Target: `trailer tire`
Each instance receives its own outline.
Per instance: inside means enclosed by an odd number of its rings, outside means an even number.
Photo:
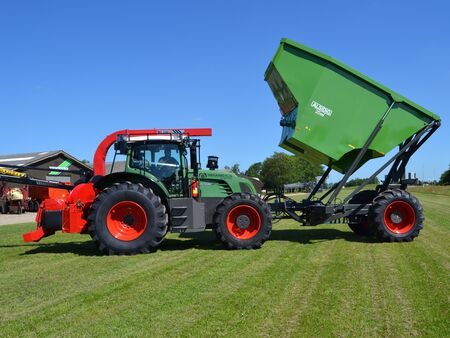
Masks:
[[[409,242],[419,235],[420,231],[423,227],[424,216],[422,207],[418,199],[405,190],[395,189],[384,191],[375,198],[369,216],[369,220],[374,228],[376,235],[381,241],[398,242]]]
[[[93,240],[102,253],[110,255],[119,254],[131,255],[141,253],[146,253],[154,250],[162,241],[167,231],[168,218],[165,207],[158,196],[153,193],[151,189],[146,188],[141,184],[137,184],[129,182],[117,183],[103,190],[97,197],[92,205],[90,213],[88,217],[89,224],[88,229]]]
[[[227,196],[217,208],[214,217],[213,229],[218,239],[229,249],[255,249],[260,248],[265,241],[270,237],[272,226],[272,219],[269,207],[259,196],[246,193],[239,193]]]
[[[368,219],[367,215],[363,216],[357,216],[352,219],[348,223],[349,228],[358,236],[369,237],[373,236],[375,232]],[[349,200],[349,204],[360,204],[371,203],[376,196],[377,196],[377,192],[374,190],[363,190],[358,193]]]

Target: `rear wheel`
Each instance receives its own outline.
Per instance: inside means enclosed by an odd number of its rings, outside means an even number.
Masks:
[[[239,194],[234,194],[224,199],[222,203],[217,208],[214,218],[214,230],[219,240],[230,249],[253,249],[261,247],[264,242],[269,238],[271,232],[272,226],[271,214],[268,206],[261,198],[255,195],[241,193]]]
[[[418,236],[420,231],[423,227],[424,216],[422,207],[419,201],[414,196],[403,190],[396,189],[385,191],[375,198],[369,217],[370,222],[374,229],[378,238],[384,241],[398,242],[405,241],[411,241]]]
[[[88,218],[89,222],[89,233],[101,252],[109,255],[116,254],[129,254],[146,253],[157,247],[162,241],[167,231],[167,216],[164,205],[161,202],[160,198],[151,191],[140,184],[127,183],[117,183],[110,187],[105,189],[96,199],[92,205],[91,212]]]
[[[362,215],[360,216],[355,216],[349,221],[348,225],[353,232],[358,235],[368,237],[374,235],[374,230],[368,220],[368,215]],[[350,199],[349,204],[365,204],[372,203],[372,200],[377,196],[377,192],[373,190],[365,190],[358,193]]]

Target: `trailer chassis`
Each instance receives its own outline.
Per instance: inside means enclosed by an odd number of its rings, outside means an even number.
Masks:
[[[376,193],[380,193],[394,186],[393,182],[398,182],[397,187],[403,190],[407,188],[408,180],[402,179],[408,162],[412,156],[440,126],[440,121],[433,121],[400,144],[398,152],[393,156],[341,201],[337,196],[359,166],[361,160],[382,127],[385,120],[397,102],[392,102],[387,110],[379,121],[355,159],[341,180],[330,188],[325,194],[318,198],[316,196],[332,169],[333,164],[329,165],[307,198],[298,202],[278,192],[266,195],[264,199],[269,205],[274,220],[289,218],[297,221],[304,225],[316,225],[326,223],[346,223],[353,218],[368,215],[371,203],[357,204],[352,204],[348,202],[377,176],[390,165],[392,165],[383,183],[376,187]]]

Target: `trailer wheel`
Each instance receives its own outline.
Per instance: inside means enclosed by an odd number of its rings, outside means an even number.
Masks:
[[[418,236],[420,231],[423,227],[424,216],[422,207],[419,201],[411,194],[403,190],[396,189],[394,190],[388,190],[383,192],[376,197],[373,204],[369,215],[369,219],[375,231],[378,238],[383,241],[398,242],[407,242],[411,241]]]
[[[374,235],[374,230],[369,221],[367,215],[363,216],[355,216],[349,221],[348,225],[353,232],[358,235],[361,236],[369,237]],[[372,203],[372,200],[377,196],[377,192],[374,190],[363,190],[358,193],[350,199],[349,204],[357,204]]]
[[[214,217],[214,222],[213,229],[221,242],[230,249],[255,249],[261,247],[264,242],[269,238],[272,227],[272,220],[270,210],[267,204],[258,196],[245,193],[234,194],[224,199],[222,203],[217,208]]]
[[[165,208],[158,196],[141,184],[137,184],[127,182],[123,183],[117,183],[106,189],[98,195],[92,206],[90,214],[88,218],[89,222],[89,233],[101,252],[109,255],[118,254],[125,254],[129,255],[149,252],[158,246],[162,241],[167,231],[167,225],[168,219]]]

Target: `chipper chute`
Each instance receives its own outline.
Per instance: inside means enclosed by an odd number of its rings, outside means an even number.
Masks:
[[[282,116],[280,123],[282,128],[281,147],[313,163],[327,165],[328,169],[306,201],[298,203],[291,200],[280,201],[282,196],[270,196],[278,201],[271,206],[275,214],[295,218],[305,224],[312,225],[344,219],[358,233],[371,233],[376,230],[381,238],[392,240],[410,240],[417,236],[422,224],[421,207],[417,200],[405,191],[407,182],[403,178],[406,165],[410,157],[441,124],[438,116],[344,64],[310,48],[287,39],[283,39],[264,75],[280,108]],[[392,164],[384,183],[374,190],[361,190],[369,181],[363,183],[341,203],[336,203],[336,197],[351,175],[368,160],[383,156],[399,145],[399,152],[372,175],[371,179]],[[345,175],[343,179],[318,200],[313,198],[332,168]],[[325,198],[330,195],[329,199],[325,203]]]

